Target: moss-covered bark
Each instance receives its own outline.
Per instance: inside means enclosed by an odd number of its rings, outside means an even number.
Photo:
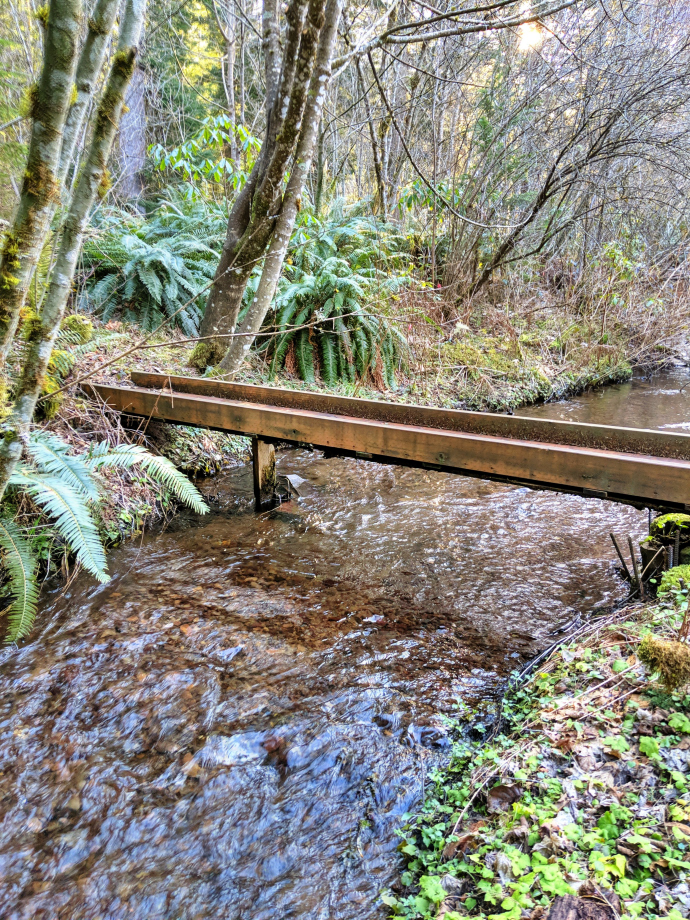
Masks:
[[[86,161],[75,190],[71,205],[64,223],[61,243],[45,302],[40,316],[27,336],[27,351],[13,409],[6,425],[5,435],[0,447],[0,500],[20,454],[23,442],[26,438],[42,387],[69,294],[89,212],[97,196],[112,146],[123,105],[125,91],[134,70],[138,43],[145,12],[145,0],[126,0],[117,52],[113,57],[109,75],[99,105]]]
[[[239,329],[242,337],[233,340],[220,366],[232,374],[240,368],[259,330],[274,297],[298,210],[304,183],[310,169],[321,113],[331,74],[331,64],[341,9],[340,0],[329,0],[325,12],[325,24],[321,32],[314,70],[312,74],[302,127],[290,176],[283,199],[282,205],[271,240],[256,295]]]
[[[288,28],[285,39],[282,68],[274,100],[267,94],[267,114],[268,128],[261,154],[247,185],[233,207],[228,224],[228,233],[214,283],[211,289],[201,330],[203,336],[227,335],[234,332],[248,278],[258,261],[263,257],[276,225],[276,215],[281,205],[281,187],[293,157],[305,114],[310,83],[315,65],[317,47],[325,19],[326,0],[310,0],[304,19],[305,2],[293,0],[286,14]]]
[[[27,296],[29,285],[50,227],[50,222],[59,193],[57,174],[65,121],[72,97],[81,15],[81,3],[77,0],[51,0],[44,22],[45,38],[42,75],[38,87],[31,95],[32,135],[19,205],[11,228],[5,237],[0,258],[0,361],[4,364],[15,334],[21,309]]]
[[[60,156],[58,180],[62,186],[65,181],[72,162],[90,102],[94,96],[97,82],[103,69],[108,42],[121,0],[98,0],[88,24],[88,32],[78,61],[75,78],[76,96],[70,108],[66,119]]]

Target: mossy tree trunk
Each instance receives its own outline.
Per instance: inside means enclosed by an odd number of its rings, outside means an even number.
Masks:
[[[76,97],[68,112],[65,124],[58,173],[58,179],[61,185],[65,185],[70,167],[73,163],[78,144],[90,103],[95,95],[98,80],[102,72],[109,40],[121,0],[98,0],[88,23],[87,35],[78,61],[75,79]]]
[[[45,301],[40,316],[32,320],[27,338],[27,348],[12,412],[4,427],[4,436],[0,446],[0,500],[22,451],[42,388],[47,368],[69,295],[89,213],[98,193],[112,147],[123,105],[125,91],[134,71],[138,44],[145,14],[146,0],[126,0],[118,44],[94,120],[93,133],[86,156],[62,230],[61,242]]]
[[[310,168],[324,101],[330,80],[332,60],[341,8],[341,0],[328,0],[325,12],[325,24],[321,32],[314,70],[312,74],[307,103],[293,165],[283,199],[281,209],[273,232],[255,297],[238,330],[243,336],[234,339],[221,363],[222,368],[231,373],[237,373],[247,355],[273,300],[300,204],[303,187]]]
[[[210,291],[201,330],[202,336],[219,336],[210,346],[204,342],[197,355],[198,363],[218,363],[227,349],[227,340],[220,338],[235,331],[245,289],[251,272],[263,257],[273,234],[282,201],[282,184],[293,162],[296,145],[302,131],[311,80],[315,67],[317,47],[325,19],[326,0],[291,0],[285,13],[287,26],[283,44],[282,64],[277,65],[277,4],[272,0],[264,0],[264,34],[266,69],[266,97],[267,127],[262,149],[249,179],[231,210],[226,238],[213,285]]]
[[[26,299],[30,283],[48,232],[59,192],[58,173],[65,121],[72,97],[80,28],[81,0],[51,0],[44,23],[45,31],[43,66],[40,82],[31,92],[32,133],[20,200],[11,229],[6,233],[0,260],[0,365],[4,366],[17,328],[21,309]]]

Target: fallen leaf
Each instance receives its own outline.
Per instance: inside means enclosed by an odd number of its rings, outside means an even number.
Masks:
[[[500,784],[491,789],[487,795],[487,811],[493,814],[508,811],[514,802],[518,801],[522,794],[522,788],[516,785]]]

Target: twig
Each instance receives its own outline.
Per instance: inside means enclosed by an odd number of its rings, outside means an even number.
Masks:
[[[631,537],[628,534],[628,543],[635,576],[640,594],[640,598],[644,600],[644,586],[640,577],[635,553]]]
[[[621,563],[626,574],[627,579],[632,583],[632,577],[629,571],[623,556],[616,539],[615,535],[611,531],[610,536]]]

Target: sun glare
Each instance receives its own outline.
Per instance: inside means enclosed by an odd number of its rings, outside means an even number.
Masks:
[[[518,49],[525,52],[536,50],[543,44],[543,35],[541,29],[533,23],[523,23],[518,30],[519,38]]]

